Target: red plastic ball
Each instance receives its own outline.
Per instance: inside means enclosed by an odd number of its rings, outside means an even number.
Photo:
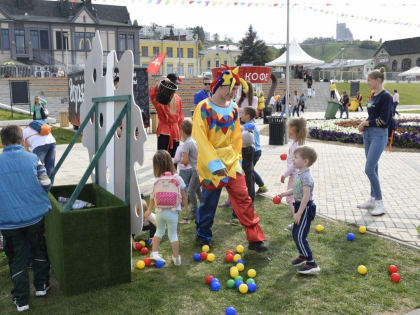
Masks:
[[[397,266],[393,265],[389,265],[388,270],[390,274],[397,273],[398,271],[398,270]]]
[[[234,255],[231,254],[227,254],[226,257],[226,261],[230,263],[231,262],[233,261]]]
[[[202,261],[203,259],[203,261],[207,259],[207,253],[205,252],[202,252],[200,255]]]
[[[274,204],[279,204],[281,203],[281,199],[282,199],[280,196],[276,195],[272,200]]]
[[[207,275],[205,278],[205,280],[206,284],[210,285],[211,280],[214,279],[214,276],[210,275]]]
[[[142,248],[141,249],[141,254],[146,255],[148,254],[148,248],[144,247]]]
[[[280,157],[281,160],[286,160],[287,158],[287,154],[281,154]]]
[[[135,246],[136,250],[140,251],[142,249],[142,245],[140,243],[136,243]]]
[[[397,273],[393,273],[391,276],[391,280],[394,282],[398,283],[399,282],[401,278],[399,274]]]
[[[145,257],[144,262],[146,266],[150,266],[152,262],[150,258],[146,258]]]
[[[230,250],[226,251],[225,255],[227,256],[229,254],[234,255],[234,252]]]

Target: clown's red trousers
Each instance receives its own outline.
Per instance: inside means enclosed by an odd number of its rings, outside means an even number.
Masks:
[[[226,186],[234,211],[242,225],[244,226],[247,238],[249,242],[256,242],[265,240],[264,234],[259,224],[259,218],[254,209],[252,201],[248,194],[247,188],[244,175],[237,174],[236,179],[230,178]],[[196,229],[197,237],[202,240],[208,242],[212,239],[212,233],[211,229],[213,224],[214,218],[221,192],[222,188],[210,190],[203,187],[202,192],[203,202],[201,203],[196,215]]]

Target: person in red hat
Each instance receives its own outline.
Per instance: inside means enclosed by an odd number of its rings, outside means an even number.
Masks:
[[[182,104],[180,96],[176,92],[168,105],[163,105],[156,100],[156,95],[159,82],[157,85],[150,89],[149,94],[150,94],[150,98],[156,110],[158,119],[158,125],[156,133],[157,137],[157,150],[165,150],[170,153],[171,157],[175,157],[175,153],[180,141],[180,126],[184,119],[184,116],[182,110]],[[168,80],[177,85],[183,81],[176,73],[172,73],[167,75],[167,77],[163,80]]]

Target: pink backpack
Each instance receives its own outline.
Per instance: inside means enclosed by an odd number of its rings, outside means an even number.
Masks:
[[[158,178],[154,185],[153,191],[156,208],[163,209],[168,209],[176,211],[180,204],[181,198],[180,184],[176,176],[171,174],[171,172],[165,172],[164,175]]]

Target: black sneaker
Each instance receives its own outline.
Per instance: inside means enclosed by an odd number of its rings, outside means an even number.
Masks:
[[[196,240],[197,244],[200,248],[204,245],[208,245],[210,248],[210,250],[212,246],[211,241],[200,239],[202,238],[196,237]]]
[[[249,242],[249,246],[248,249],[250,250],[254,250],[258,252],[263,252],[268,251],[268,247],[263,243],[265,242],[260,241],[258,242]]]
[[[292,265],[296,267],[299,266],[304,265],[306,263],[306,259],[304,257],[300,256],[298,258],[294,259],[291,263]]]
[[[304,264],[305,265],[296,271],[301,274],[306,274],[317,273],[321,270],[317,264],[313,262],[306,262],[308,263]]]

